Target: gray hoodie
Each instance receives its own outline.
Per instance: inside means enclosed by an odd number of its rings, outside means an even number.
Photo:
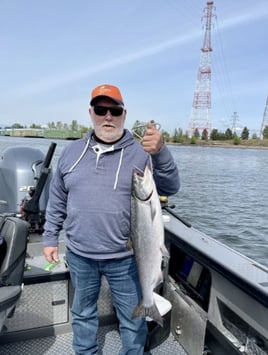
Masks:
[[[50,186],[49,200],[46,212],[46,222],[44,228],[44,246],[57,246],[61,229],[65,229],[65,242],[67,247],[76,254],[94,259],[107,259],[124,257],[132,253],[127,246],[130,229],[130,215],[132,174],[134,166],[143,171],[146,165],[152,162],[155,181],[159,194],[168,195],[176,193],[179,188],[179,181],[178,170],[170,152],[164,144],[159,153],[152,156],[145,152],[141,144],[133,139],[129,131],[125,130],[124,136],[118,141],[112,145],[106,146],[96,142],[91,132],[84,138],[72,142],[63,150]]]

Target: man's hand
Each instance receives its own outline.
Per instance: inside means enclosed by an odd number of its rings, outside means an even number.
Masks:
[[[164,143],[161,132],[157,129],[154,127],[153,123],[149,122],[146,125],[147,129],[145,134],[141,141],[142,144],[145,151],[152,155],[158,153],[164,144]]]
[[[47,261],[51,263],[55,263],[59,261],[58,252],[58,247],[44,247],[43,252],[45,257]]]

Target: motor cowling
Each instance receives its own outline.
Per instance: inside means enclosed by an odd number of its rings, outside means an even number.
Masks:
[[[0,213],[13,213],[21,216],[32,224],[33,223],[44,223],[39,219],[43,220],[48,199],[49,187],[51,176],[48,166],[44,169],[44,164],[47,160],[47,156],[45,157],[41,150],[29,147],[10,147],[3,151],[0,162]],[[38,190],[38,195],[36,200],[36,191],[41,178],[42,182],[42,186]],[[55,147],[53,147],[53,151],[50,157],[49,164],[51,160]],[[24,205],[28,206],[30,202],[31,207],[24,209]],[[32,208],[32,203],[35,198],[34,208]]]

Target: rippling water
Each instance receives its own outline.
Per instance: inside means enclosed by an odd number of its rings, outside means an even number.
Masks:
[[[181,187],[180,192],[169,200],[176,205],[175,211],[196,228],[259,262],[268,266],[268,150],[229,148],[171,146],[170,148],[180,169]]]
[[[171,151],[178,165],[180,171],[181,187],[180,192],[170,198],[170,203],[176,204],[175,211],[183,218],[192,224],[192,226],[226,244],[243,254],[263,264],[268,266],[268,164],[268,150],[188,146],[169,146]],[[30,146],[38,148],[46,154],[51,140],[45,139],[0,137],[0,153],[5,148],[11,146]],[[54,166],[62,149],[69,142],[64,140],[54,140],[57,144],[53,164]]]

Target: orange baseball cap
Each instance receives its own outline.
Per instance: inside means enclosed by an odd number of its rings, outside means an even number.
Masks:
[[[91,97],[90,105],[93,106],[96,101],[96,99],[103,97],[107,97],[113,100],[116,104],[123,105],[124,105],[123,98],[122,98],[120,90],[115,86],[107,84],[103,84],[103,85],[98,86],[92,90]]]

